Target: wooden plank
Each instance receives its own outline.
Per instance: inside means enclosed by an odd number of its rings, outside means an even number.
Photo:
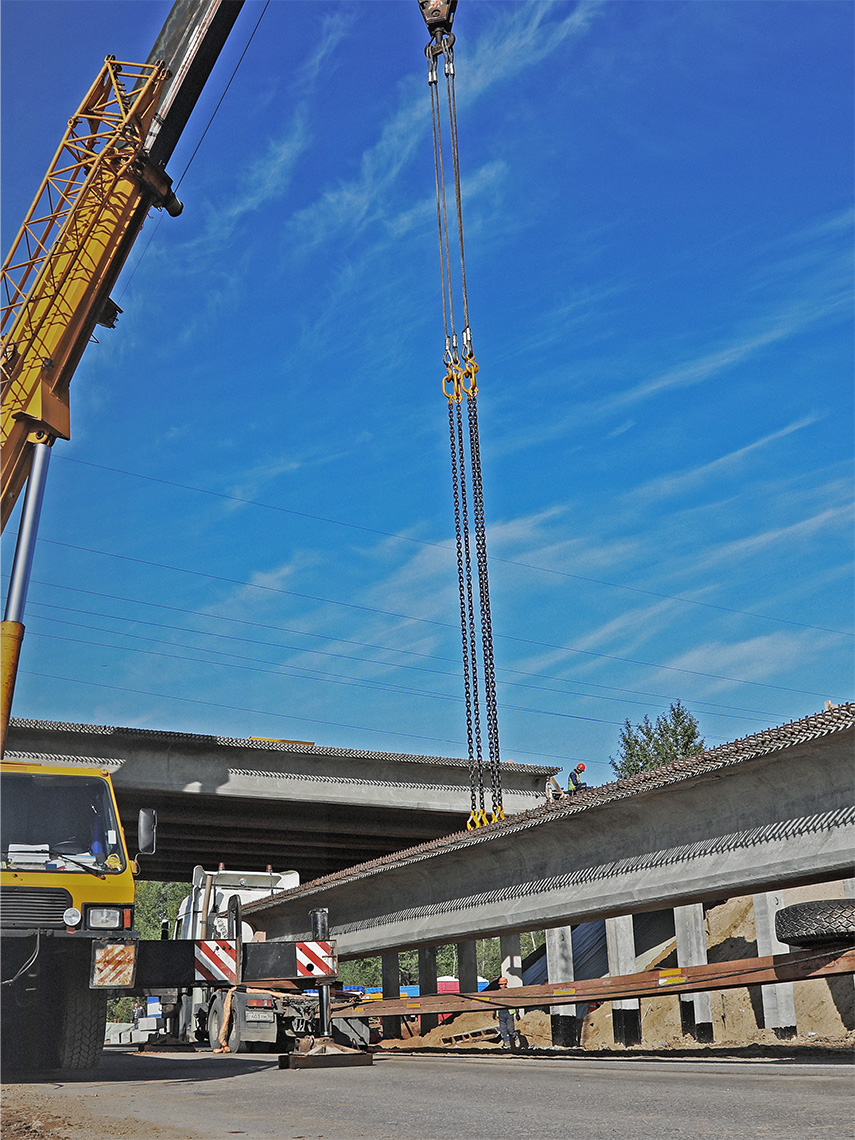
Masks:
[[[688,993],[734,988],[749,985],[764,985],[855,973],[855,949],[838,947],[804,950],[791,954],[707,964],[675,970],[660,970],[637,974],[539,986],[525,986],[503,991],[492,990],[474,994],[457,994],[425,995],[417,999],[360,1002],[333,1010],[332,1017],[403,1015],[458,1012],[469,1012],[473,1010],[561,1005],[579,1002],[616,1000],[625,998],[657,996],[666,993]]]

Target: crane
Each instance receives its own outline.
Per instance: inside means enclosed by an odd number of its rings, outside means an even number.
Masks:
[[[164,169],[242,7],[244,0],[176,0],[145,64],[126,63],[110,55],[73,116],[3,266],[0,323],[2,338],[2,401],[0,408],[0,443],[2,447],[2,529],[6,526],[25,484],[25,494],[2,630],[2,670],[0,674],[1,754],[4,746],[24,630],[23,616],[51,448],[56,438],[70,439],[69,385],[97,324],[113,328],[121,311],[109,295],[152,206],[178,217],[182,209]]]
[[[109,295],[152,206],[178,217],[183,208],[164,169],[241,8],[244,0],[176,0],[146,64],[123,63],[110,56],[73,117],[3,267],[0,324],[2,341],[2,528],[6,526],[22,489],[27,485],[2,629],[2,669],[0,675],[0,757],[4,747],[24,630],[23,617],[51,448],[56,438],[70,438],[69,385],[96,325],[113,328],[121,311]],[[452,27],[458,0],[418,0],[431,40],[425,50],[431,96],[445,339],[443,389],[448,404],[471,797],[470,829],[503,818],[496,693],[477,405],[477,373],[469,317],[464,255]],[[438,73],[439,58],[444,57],[453,188],[460,258],[460,280],[453,285]],[[485,810],[482,707],[493,799],[491,818]],[[464,323],[459,335],[455,325],[454,296],[460,290]],[[464,430],[462,407],[466,403],[468,434]]]

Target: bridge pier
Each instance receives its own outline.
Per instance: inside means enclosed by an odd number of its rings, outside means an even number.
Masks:
[[[421,994],[437,994],[437,949],[434,945],[418,949],[418,962],[419,984]],[[420,1020],[420,1032],[422,1036],[438,1026],[440,1017],[436,1014],[422,1014]]]
[[[574,967],[572,941],[572,927],[569,925],[546,930],[547,979],[550,984],[569,982],[574,981]],[[550,1014],[552,1042],[555,1047],[575,1047],[580,1044],[581,1032],[581,1020],[578,1016],[576,1004],[570,1004],[551,1007]]]
[[[477,939],[467,939],[456,944],[459,987],[461,993],[478,993],[477,947]]]
[[[674,907],[674,917],[678,967],[706,965],[708,961],[703,905],[698,903]],[[703,1043],[713,1043],[713,1029],[710,993],[698,993],[691,995],[680,995],[681,1031]]]
[[[795,1037],[797,1030],[793,982],[785,982],[761,987],[764,1028],[773,1030],[777,1037],[784,1039]],[[791,948],[778,940],[775,933],[774,915],[785,904],[783,891],[754,894],[753,900],[758,956],[789,953]]]
[[[628,975],[636,972],[636,959],[634,929],[632,914],[606,919],[606,930],[607,950],[610,976]],[[636,1045],[641,1043],[641,1023],[640,1002],[638,997],[611,1001],[612,1012],[613,1035],[615,1043],[627,1045]]]
[[[382,994],[384,999],[391,999],[398,1000],[400,996],[400,969],[399,954],[395,952],[388,952],[381,955]],[[398,1014],[391,1016],[384,1016],[382,1020],[382,1028],[384,1039],[399,1039],[401,1035],[401,1018]]]

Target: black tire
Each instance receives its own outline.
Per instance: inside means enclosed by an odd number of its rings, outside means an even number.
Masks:
[[[824,943],[850,943],[855,941],[855,902],[844,899],[802,902],[782,909],[775,916],[776,935],[780,941],[792,946],[809,947]]]
[[[221,995],[217,995],[212,1002],[209,1008],[207,1019],[207,1033],[209,1044],[213,1050],[220,1048],[219,1035],[222,1022],[222,999]]]
[[[65,996],[65,1006],[61,1020],[58,1047],[58,1067],[62,1069],[83,1070],[95,1067],[100,1060],[104,1044],[107,1010],[107,992],[71,985]]]
[[[208,1038],[210,1045],[213,1050],[221,1048],[219,1037],[224,1015],[224,998],[223,994],[218,994],[210,1007],[207,1020]],[[246,1051],[246,1043],[241,1040],[239,1018],[233,1010],[231,1017],[227,1042],[229,1051],[234,1053]]]

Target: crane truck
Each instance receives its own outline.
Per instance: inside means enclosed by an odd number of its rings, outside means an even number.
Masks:
[[[2,952],[2,1033],[4,1058],[31,1068],[88,1068],[96,1064],[103,1048],[107,995],[132,991],[135,980],[140,935],[134,926],[134,878],[138,864],[129,857],[109,772],[84,766],[4,762],[0,776],[1,831],[0,871]],[[152,809],[141,810],[138,823],[138,847],[141,854],[154,851],[156,818]]]
[[[315,1038],[330,1036],[337,1044],[357,1048],[368,1045],[368,1022],[358,1018],[338,1019],[329,1027],[328,1000],[337,980],[336,945],[326,936],[325,911],[312,916],[315,936],[311,941],[268,942],[264,933],[242,918],[242,906],[299,885],[299,875],[292,871],[282,873],[227,870],[221,865],[216,872],[194,867],[191,892],[181,903],[168,942],[142,944],[139,991],[159,997],[170,1038],[183,1043],[208,1042],[213,1050],[298,1052],[308,1050]],[[173,985],[155,985],[158,974]],[[190,955],[181,949],[193,946],[192,977]]]

